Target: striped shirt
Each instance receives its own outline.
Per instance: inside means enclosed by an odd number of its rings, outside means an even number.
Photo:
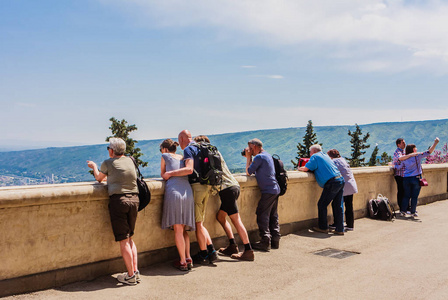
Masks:
[[[394,153],[393,159],[394,171],[394,176],[397,176],[404,177],[404,174],[405,166],[399,159],[400,157],[404,155],[404,149],[397,147],[397,148]]]

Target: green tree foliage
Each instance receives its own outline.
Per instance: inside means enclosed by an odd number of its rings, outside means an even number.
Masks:
[[[313,121],[309,120],[306,128],[306,132],[303,138],[303,145],[299,142],[297,146],[297,155],[295,159],[291,161],[295,169],[296,168],[297,168],[300,158],[309,158],[310,156],[310,152],[309,150],[310,146],[315,145],[313,144],[318,144],[318,142],[316,138],[316,134],[314,132],[312,122]]]
[[[366,158],[362,157],[365,153],[364,149],[370,148],[370,145],[366,144],[367,141],[370,136],[369,132],[365,134],[363,138],[362,131],[358,124],[355,124],[356,128],[352,133],[349,129],[348,131],[348,135],[351,136],[351,157],[347,159],[351,167],[360,167],[365,165],[364,160]]]
[[[368,163],[368,166],[375,166],[379,163],[379,159],[378,161],[377,157],[379,150],[378,146],[376,145],[371,155],[370,159]]]
[[[386,153],[388,152],[383,152],[380,158],[380,165],[388,165],[388,163],[392,161],[392,157],[391,156]]]
[[[124,154],[134,157],[134,158],[139,166],[146,167],[148,163],[141,160],[140,158],[143,154],[140,148],[135,148],[135,144],[139,142],[129,137],[129,134],[137,129],[136,125],[128,125],[128,123],[124,118],[120,121],[113,117],[109,119],[111,122],[111,126],[108,128],[112,131],[112,136],[107,137],[106,140],[108,142],[110,138],[115,137],[121,138],[125,141],[126,145],[126,153]]]

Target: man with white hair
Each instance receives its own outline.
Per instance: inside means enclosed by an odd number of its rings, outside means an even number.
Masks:
[[[323,188],[321,196],[318,202],[318,227],[313,227],[314,231],[325,233],[329,233],[327,215],[327,208],[331,201],[333,210],[335,229],[334,234],[340,235],[344,235],[343,216],[343,194],[344,180],[340,172],[329,156],[322,151],[322,147],[318,144],[310,146],[310,153],[311,157],[308,163],[304,166],[297,169],[300,171],[310,171],[314,172],[315,177],[319,186]]]
[[[255,174],[256,179],[261,192],[261,196],[256,210],[257,218],[257,222],[261,239],[259,242],[252,244],[252,248],[256,250],[268,252],[271,248],[275,249],[279,249],[280,233],[280,228],[278,214],[277,210],[278,206],[278,200],[280,189],[275,176],[275,168],[272,156],[263,149],[263,145],[260,140],[255,138],[248,142],[248,146],[245,150],[246,162],[246,174],[249,175]],[[251,156],[254,156],[253,161]]]

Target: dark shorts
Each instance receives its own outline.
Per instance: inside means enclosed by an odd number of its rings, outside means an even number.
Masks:
[[[114,235],[116,241],[124,240],[134,235],[134,230],[138,212],[139,201],[138,194],[115,194],[110,196],[109,209],[111,222]]]
[[[221,201],[221,205],[220,210],[222,210],[228,214],[229,216],[238,213],[237,202],[237,200],[240,194],[240,188],[237,186],[232,186],[230,187],[225,189],[219,192],[219,194]]]

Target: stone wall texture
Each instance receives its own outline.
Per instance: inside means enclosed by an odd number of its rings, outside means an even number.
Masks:
[[[22,292],[59,285],[78,280],[88,280],[81,274],[91,274],[87,277],[95,277],[125,269],[121,261],[118,243],[114,241],[107,208],[108,198],[105,184],[91,182],[81,183],[38,186],[0,188],[0,256],[1,262],[0,281],[9,287],[16,286],[14,291],[10,288],[9,293]],[[279,215],[283,235],[317,222],[317,201],[322,190],[317,184],[312,173],[304,173],[294,171],[288,172],[289,180],[287,193],[279,199]],[[157,256],[163,257],[163,249],[174,249],[174,239],[173,232],[169,230],[162,230],[160,226],[163,201],[164,182],[160,180],[147,180],[152,193],[152,200],[146,209],[139,213],[134,238],[141,257],[140,262],[142,266],[154,263]],[[355,216],[359,218],[367,215],[367,202],[379,193],[386,195],[395,205],[396,201],[396,185],[391,167],[353,168],[359,191],[354,197]],[[241,217],[248,231],[252,231],[251,237],[255,237],[257,228],[255,211],[260,195],[255,177],[235,175],[241,186],[241,195],[238,201]],[[424,165],[424,176],[430,185],[421,189],[419,204],[446,199],[448,163],[438,165]],[[215,219],[220,203],[218,196],[213,196],[209,201],[205,224],[212,238],[216,240],[225,235],[223,230]],[[36,276],[43,276],[48,283],[33,286]],[[190,233],[191,239],[195,241],[194,233]],[[73,272],[65,272],[68,268]]]

